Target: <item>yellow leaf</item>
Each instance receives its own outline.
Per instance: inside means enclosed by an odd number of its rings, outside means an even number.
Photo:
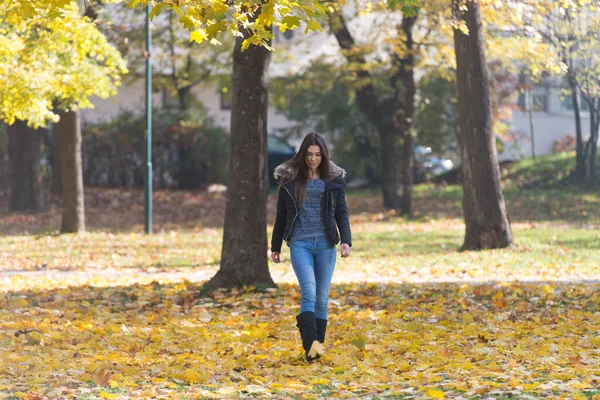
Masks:
[[[204,381],[204,377],[202,375],[195,371],[190,369],[187,369],[184,376],[186,381],[190,384],[203,382]]]
[[[198,43],[202,43],[204,40],[208,38],[208,35],[204,29],[197,29],[190,34],[190,42],[194,41]]]
[[[547,285],[543,285],[542,290],[545,294],[550,294],[554,292],[554,288],[552,286],[545,284]]]
[[[535,389],[541,386],[541,383],[539,382],[535,382],[531,384],[524,384],[523,387],[526,390],[530,390]]]
[[[445,394],[442,390],[430,389],[427,391],[427,395],[432,398],[438,399],[442,399],[445,398]]]
[[[514,378],[510,378],[508,382],[509,385],[514,388],[520,385],[520,381],[517,379],[513,377]]]
[[[493,361],[489,364],[488,369],[490,371],[496,372],[500,371],[500,369],[496,363],[497,362]]]
[[[114,393],[109,393],[102,391],[99,394],[99,396],[105,399],[118,399],[119,397],[119,395]]]
[[[593,387],[591,384],[584,382],[576,382],[572,384],[572,386],[578,389],[589,389]]]

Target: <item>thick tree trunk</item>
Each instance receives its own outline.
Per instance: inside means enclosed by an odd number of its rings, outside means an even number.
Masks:
[[[413,139],[411,134],[408,132],[404,135],[402,157],[402,166],[401,168],[403,176],[403,185],[401,209],[402,215],[411,216],[412,214],[412,199],[413,179],[414,175],[413,168]]]
[[[412,215],[413,165],[413,159],[414,155],[413,146],[413,139],[411,130],[415,109],[414,102],[415,104],[416,86],[414,77],[415,55],[413,32],[413,28],[417,20],[416,16],[408,17],[404,16],[402,21],[401,28],[404,38],[405,52],[404,56],[399,59],[399,69],[400,91],[399,114],[403,137],[402,162],[401,170],[403,175],[403,186],[401,210],[403,215]]]
[[[585,159],[583,139],[582,131],[580,110],[577,84],[573,75],[573,72],[569,70],[567,75],[567,79],[571,92],[575,120],[576,136],[576,165],[575,176],[578,181],[583,181],[585,177]]]
[[[463,170],[463,209],[466,228],[466,232],[463,250],[471,250],[487,248],[503,248],[508,246],[514,241],[500,184],[500,174],[493,130],[489,75],[486,63],[486,51],[481,22],[480,5],[479,0],[467,0],[467,9],[463,11],[460,7],[462,0],[453,0],[453,11],[457,17],[464,20],[469,31],[467,36],[458,29],[454,30],[455,53],[456,51],[459,116],[461,135],[461,150]]]
[[[41,148],[43,138],[43,134],[42,130],[36,130],[27,126],[27,122],[16,120],[8,129],[9,142],[8,147],[8,151],[12,167],[11,182],[10,211],[17,211],[40,212],[44,207],[41,176],[40,170]]]
[[[598,136],[600,125],[600,111],[599,107],[600,103],[600,99],[596,98],[593,98],[588,101],[590,108],[590,137],[586,144],[584,152],[585,158],[584,157],[585,172],[584,181],[591,184],[595,183],[597,178],[596,167],[597,148]]]
[[[243,38],[237,38],[233,53],[232,92],[232,103],[230,145],[229,180],[226,201],[226,208],[220,269],[214,277],[204,285],[207,290],[224,287],[232,287],[252,285],[275,286],[268,269],[267,250],[267,203],[268,187],[267,164],[267,144],[268,68],[270,60],[270,52],[265,48],[252,45],[245,51],[241,50]]]
[[[59,158],[60,157],[63,203],[61,229],[61,233],[77,233],[85,231],[84,195],[83,182],[82,164],[81,145],[82,141],[81,132],[80,115],[78,111],[59,112],[60,120],[56,125],[56,129],[59,133],[60,139]]]

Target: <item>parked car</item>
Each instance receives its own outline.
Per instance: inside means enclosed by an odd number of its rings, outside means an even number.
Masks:
[[[292,158],[296,153],[295,148],[288,144],[284,139],[269,133],[267,139],[268,167],[270,185],[274,186],[278,184],[273,175],[275,168],[282,163]]]
[[[414,152],[414,183],[419,183],[429,181],[450,171],[453,169],[454,165],[453,161],[449,159],[440,157],[432,153],[432,149],[428,146],[416,145],[413,150]]]

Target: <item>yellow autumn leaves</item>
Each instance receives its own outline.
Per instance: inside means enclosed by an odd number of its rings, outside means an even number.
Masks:
[[[8,13],[16,5],[3,2],[0,6],[0,15],[7,15],[0,27],[0,118],[9,124],[13,123],[15,119],[25,120],[34,127],[45,126],[47,121],[57,121],[56,105],[62,109],[72,109],[91,107],[90,96],[108,97],[116,93],[116,88],[121,84],[121,75],[127,73],[126,63],[116,48],[112,46],[92,22],[80,16],[77,7],[72,5],[64,5],[62,16],[53,16],[49,8],[39,8],[37,13],[26,19],[19,15]]]
[[[539,397],[567,395],[593,396],[597,394],[600,344],[597,334],[596,314],[600,303],[597,284],[497,284],[475,285],[445,284],[351,284],[333,286],[325,355],[316,363],[306,364],[294,320],[298,302],[297,285],[284,284],[278,289],[259,291],[252,288],[203,296],[198,284],[184,283],[103,287],[80,286],[63,289],[19,291],[18,287],[0,295],[0,396],[17,393],[34,396],[88,396],[107,399],[133,397],[169,398],[175,395],[236,398],[251,395],[275,399],[284,396],[332,397],[391,396],[409,395],[419,398],[445,398],[507,394]]]

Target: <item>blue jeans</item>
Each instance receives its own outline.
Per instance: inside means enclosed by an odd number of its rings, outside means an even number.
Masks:
[[[291,263],[298,280],[301,292],[301,302],[300,313],[310,311],[315,313],[316,318],[323,319],[327,319],[327,310],[329,290],[336,261],[336,246],[328,247],[327,241],[325,237],[321,237],[312,239],[292,241],[290,247]]]

